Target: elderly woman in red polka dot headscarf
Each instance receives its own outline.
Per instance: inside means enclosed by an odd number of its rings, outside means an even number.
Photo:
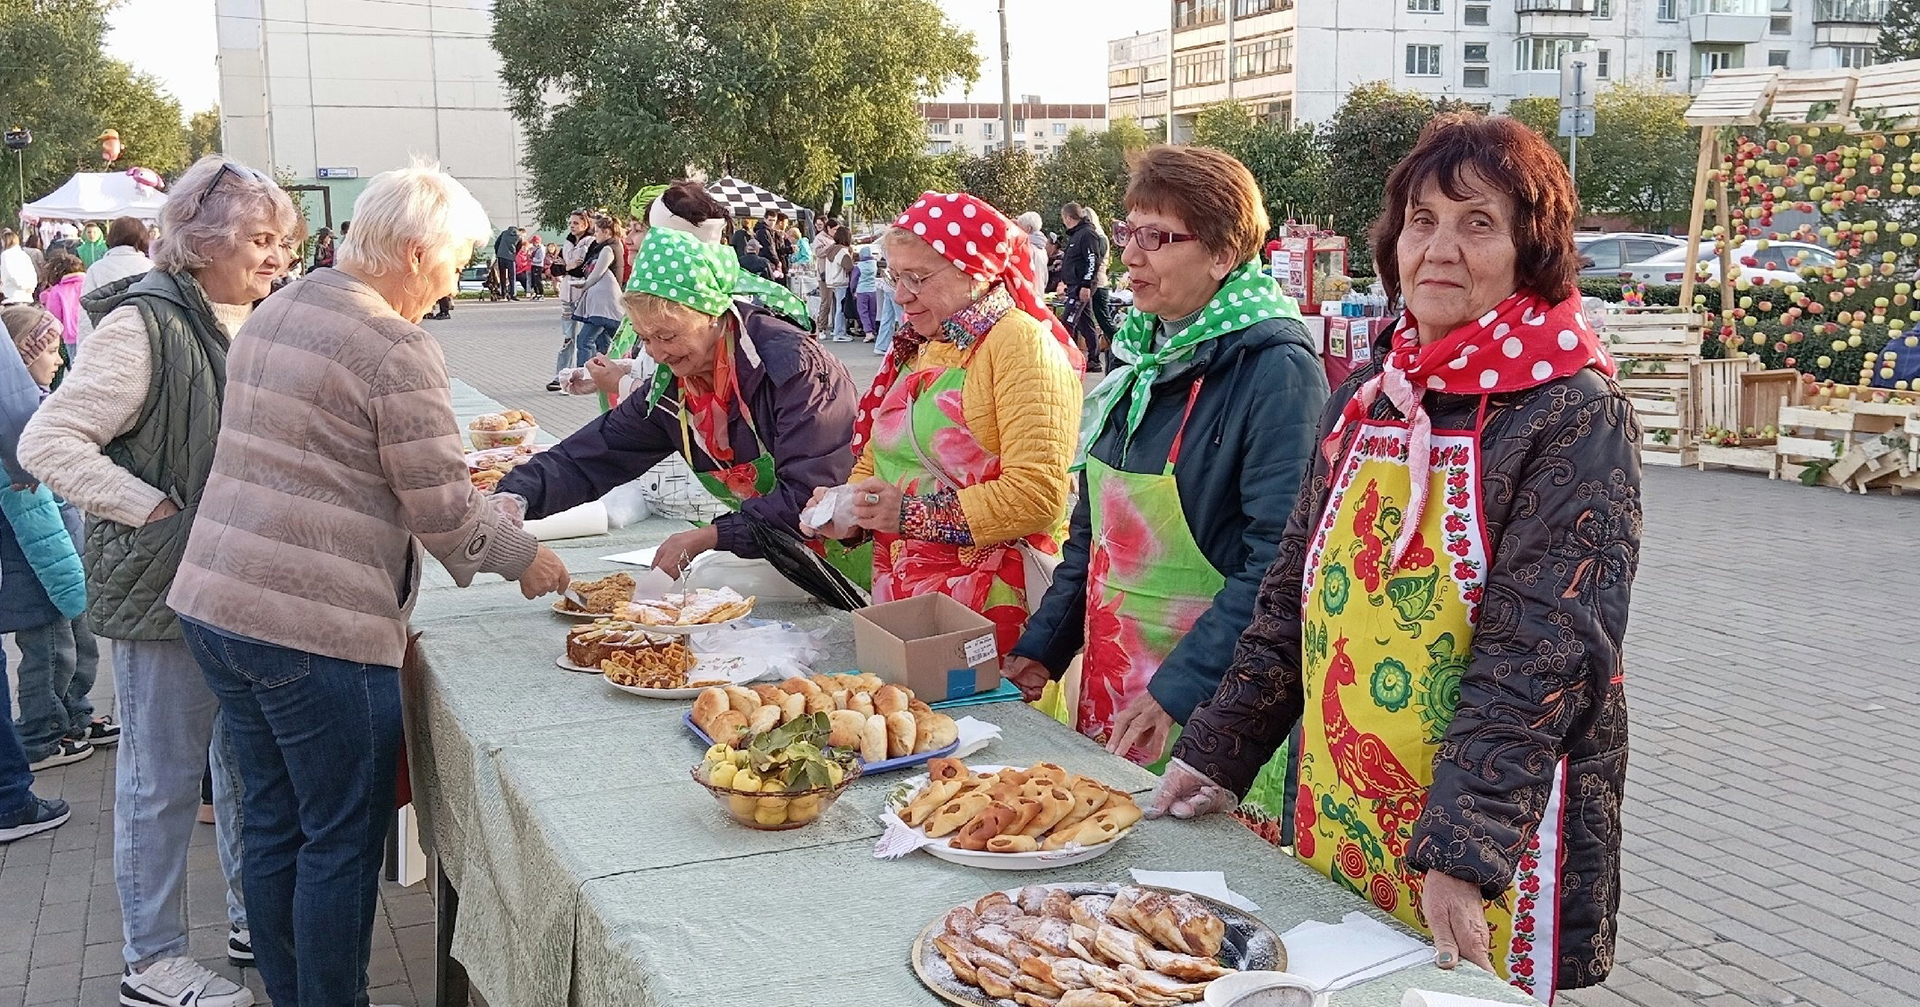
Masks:
[[[1572,232],[1577,206],[1565,165],[1541,137],[1508,118],[1463,115],[1438,118],[1390,176],[1382,215],[1370,234],[1380,278],[1406,311],[1376,345],[1376,359],[1333,393],[1319,431],[1322,441],[1249,625],[1215,695],[1191,716],[1149,813],[1183,818],[1232,807],[1281,741],[1299,725],[1291,843],[1298,857],[1407,923],[1431,930],[1442,967],[1472,960],[1546,1001],[1555,990],[1599,984],[1612,966],[1627,745],[1622,650],[1641,529],[1639,425],[1613,378],[1615,368],[1580,309]]]
[[[817,529],[835,539],[871,533],[875,542],[873,596],[877,603],[933,592],[945,593],[995,622],[1001,655],[1016,643],[1045,584],[1028,584],[1028,572],[1049,568],[1062,540],[1081,410],[1083,363],[1065,330],[1040,300],[1027,237],[990,204],[971,195],[925,193],[881,236],[904,325],[855,418],[852,525]]]

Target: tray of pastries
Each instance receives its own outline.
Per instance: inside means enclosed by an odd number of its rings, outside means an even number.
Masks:
[[[636,579],[626,572],[618,572],[596,580],[572,580],[567,591],[554,601],[553,608],[556,613],[579,619],[627,618],[638,585]]]
[[[987,869],[1033,870],[1078,864],[1104,855],[1139,822],[1143,814],[1131,795],[1046,761],[1024,768],[993,765],[965,766],[958,759],[938,758],[928,762],[928,773],[905,781],[888,791],[885,806],[917,833],[939,842],[922,848],[938,859]]]
[[[604,619],[574,628],[568,634],[565,653],[555,660],[558,666],[569,671],[600,674],[614,689],[651,698],[680,699],[695,697],[707,686],[728,684],[730,680],[719,668],[703,669],[701,660],[690,648],[685,637],[655,633],[640,625],[619,620]]]
[[[684,721],[704,743],[730,743],[744,735],[756,735],[809,713],[826,713],[831,727],[829,746],[856,751],[867,774],[919,765],[953,753],[958,747],[958,727],[951,716],[933,711],[904,686],[883,683],[873,674],[837,674],[788,679],[776,685],[760,684],[711,688],[700,692]]]
[[[1164,1007],[1201,1001],[1211,981],[1245,970],[1285,970],[1286,954],[1279,937],[1261,921],[1241,910],[1202,896],[1140,886],[1088,883],[1035,885],[988,894],[973,904],[954,908],[924,929],[912,946],[912,968],[930,990],[949,1003],[979,1007]]]

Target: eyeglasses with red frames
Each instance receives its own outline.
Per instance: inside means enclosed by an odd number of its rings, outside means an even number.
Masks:
[[[1144,251],[1154,251],[1169,243],[1198,240],[1198,235],[1187,233],[1173,232],[1151,225],[1136,227],[1122,220],[1115,227],[1115,241],[1122,247],[1134,242]]]

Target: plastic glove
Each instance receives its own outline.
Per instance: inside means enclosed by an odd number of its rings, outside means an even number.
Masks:
[[[1169,814],[1176,819],[1189,819],[1232,810],[1240,803],[1234,794],[1191,766],[1176,758],[1169,761],[1160,784],[1150,798],[1144,817],[1154,820]]]

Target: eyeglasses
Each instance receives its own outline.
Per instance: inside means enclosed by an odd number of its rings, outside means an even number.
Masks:
[[[1195,234],[1172,232],[1152,225],[1136,227],[1124,221],[1116,224],[1115,231],[1115,241],[1122,247],[1134,242],[1144,251],[1154,251],[1169,243],[1199,240]]]
[[[883,271],[894,283],[896,288],[912,296],[917,296],[925,284],[934,278],[935,274],[928,274],[918,275],[885,267]]]
[[[218,187],[220,183],[230,173],[243,179],[250,178],[257,182],[272,184],[270,179],[258,171],[232,161],[224,161],[214,180],[207,188],[206,195],[211,195]]]

